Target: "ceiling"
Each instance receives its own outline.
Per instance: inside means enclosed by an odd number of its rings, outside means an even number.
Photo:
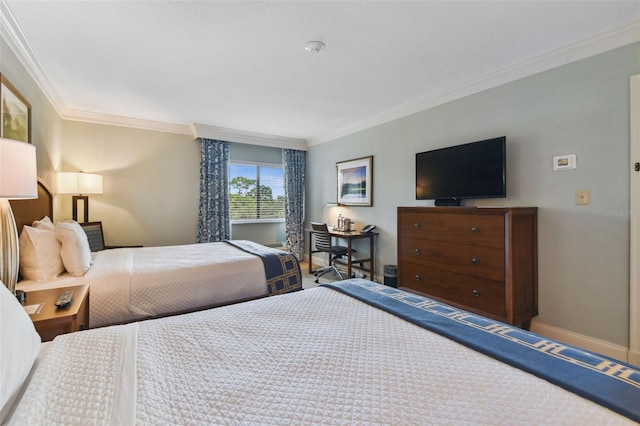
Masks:
[[[472,93],[640,39],[640,1],[150,1],[0,1],[1,33],[64,118],[190,132],[194,123],[221,128],[272,135],[318,143]],[[327,47],[317,55],[306,52],[303,45],[310,40],[321,40]]]

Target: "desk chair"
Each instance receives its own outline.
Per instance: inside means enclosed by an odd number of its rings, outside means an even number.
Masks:
[[[342,246],[335,246],[331,245],[331,236],[329,233],[326,223],[311,222],[312,229],[314,230],[314,239],[316,250],[328,253],[329,257],[329,266],[317,269],[314,274],[316,283],[319,283],[319,277],[332,271],[336,273],[342,281],[344,277],[335,265],[333,261],[337,258],[341,257],[347,254],[349,248]]]

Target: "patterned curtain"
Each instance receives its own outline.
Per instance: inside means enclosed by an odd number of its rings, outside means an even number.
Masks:
[[[229,142],[201,138],[200,192],[198,239],[199,243],[219,241],[230,238],[230,213],[228,183]]]
[[[301,261],[304,257],[304,210],[305,188],[306,151],[283,149],[283,158],[285,197],[285,220],[287,243],[290,251]]]

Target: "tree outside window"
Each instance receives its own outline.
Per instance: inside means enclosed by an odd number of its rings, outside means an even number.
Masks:
[[[241,163],[230,163],[229,168],[229,185],[231,220],[253,220],[284,219],[285,213],[284,184],[282,165],[247,164]]]

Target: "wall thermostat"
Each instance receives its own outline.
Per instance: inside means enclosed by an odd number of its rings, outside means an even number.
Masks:
[[[553,156],[553,170],[557,170],[576,169],[576,154],[570,154],[568,155]]]

